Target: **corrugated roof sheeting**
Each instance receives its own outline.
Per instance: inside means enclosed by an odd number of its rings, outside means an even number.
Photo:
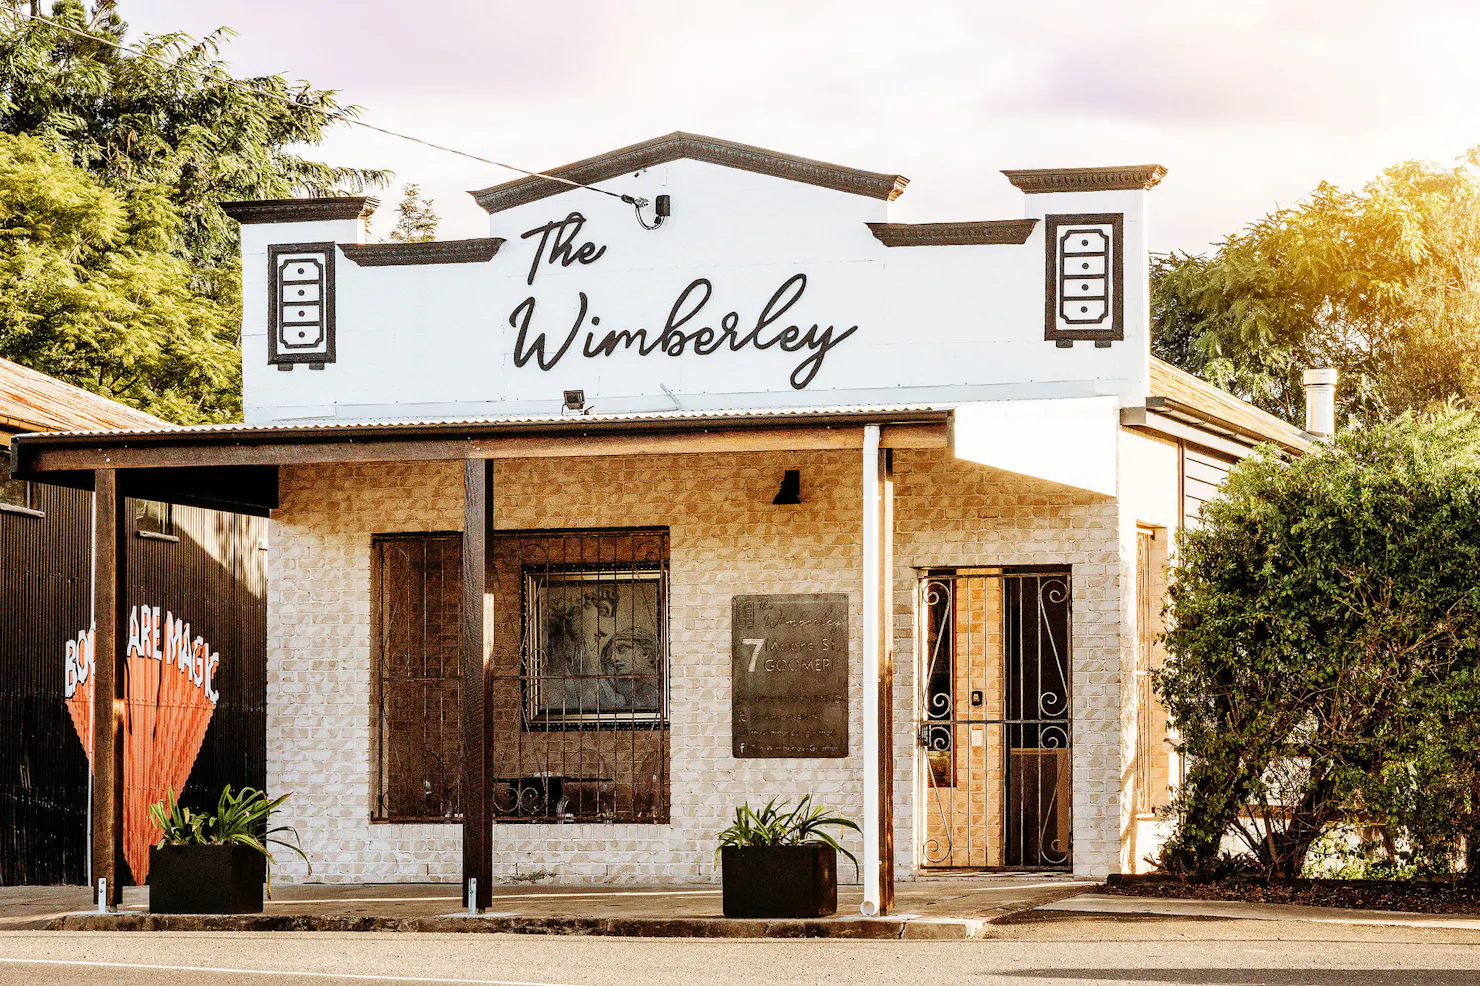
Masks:
[[[50,437],[126,438],[168,435],[174,438],[200,437],[217,439],[348,434],[373,434],[422,430],[431,431],[529,426],[534,428],[549,426],[578,430],[584,427],[673,423],[720,424],[837,418],[884,418],[895,414],[909,416],[950,412],[951,405],[886,405],[720,410],[680,410],[649,412],[594,414],[490,416],[460,419],[441,418],[347,422],[311,422],[299,424],[231,424],[175,426],[160,422],[161,427],[119,427],[58,432]]]
[[[9,361],[0,358],[0,429],[20,431],[60,431],[110,429],[135,429],[166,430],[174,427],[162,419]]]

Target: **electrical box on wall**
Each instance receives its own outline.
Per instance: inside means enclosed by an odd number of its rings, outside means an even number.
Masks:
[[[335,359],[334,246],[332,242],[272,245],[268,250],[269,278],[269,363],[289,371],[295,363],[306,363],[317,370]]]
[[[1124,338],[1122,214],[1099,214],[1095,215],[1046,215],[1046,283],[1045,338],[1061,347],[1071,347],[1075,341],[1092,341],[1102,348]]]

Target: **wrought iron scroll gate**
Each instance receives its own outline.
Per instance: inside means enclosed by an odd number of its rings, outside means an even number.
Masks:
[[[922,787],[917,820],[923,865],[928,868],[1064,869],[1071,866],[1070,573],[1062,570],[960,569],[922,573],[917,588],[918,652],[921,656],[917,710],[917,739]]]

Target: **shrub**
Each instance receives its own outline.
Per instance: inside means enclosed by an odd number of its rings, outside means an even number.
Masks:
[[[1453,870],[1480,827],[1476,803],[1480,737],[1480,424],[1472,413],[1452,408],[1344,433],[1317,453],[1286,463],[1269,450],[1257,453],[1231,471],[1223,496],[1205,507],[1202,528],[1183,530],[1170,586],[1166,660],[1155,681],[1191,767],[1174,805],[1177,827],[1158,861],[1166,870],[1205,876],[1232,866],[1249,866],[1268,876],[1299,877],[1313,843],[1338,822],[1376,822],[1387,834],[1382,850],[1395,866],[1429,875]],[[1223,859],[1230,841],[1238,860]]]

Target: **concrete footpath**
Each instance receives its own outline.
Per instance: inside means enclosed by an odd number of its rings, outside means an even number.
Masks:
[[[1175,918],[1301,922],[1350,925],[1388,926],[1438,930],[1480,931],[1480,914],[1435,914],[1297,905],[1195,900],[1142,896],[1081,893],[1032,907],[1032,915],[1125,917],[1148,916]],[[1027,914],[1020,913],[1017,918],[1029,918]]]
[[[118,913],[96,914],[85,888],[0,888],[0,930],[103,931],[270,931],[488,933],[720,938],[811,938],[961,940],[977,938],[990,921],[1084,891],[1098,883],[1049,874],[973,874],[969,876],[912,881],[898,886],[894,911],[886,917],[864,918],[859,914],[860,892],[856,887],[840,887],[838,914],[814,920],[735,920],[722,917],[720,888],[711,885],[644,887],[522,885],[496,888],[492,909],[475,917],[460,911],[458,888],[445,884],[319,885],[278,886],[260,915],[157,915],[148,913],[148,888],[127,888]]]

